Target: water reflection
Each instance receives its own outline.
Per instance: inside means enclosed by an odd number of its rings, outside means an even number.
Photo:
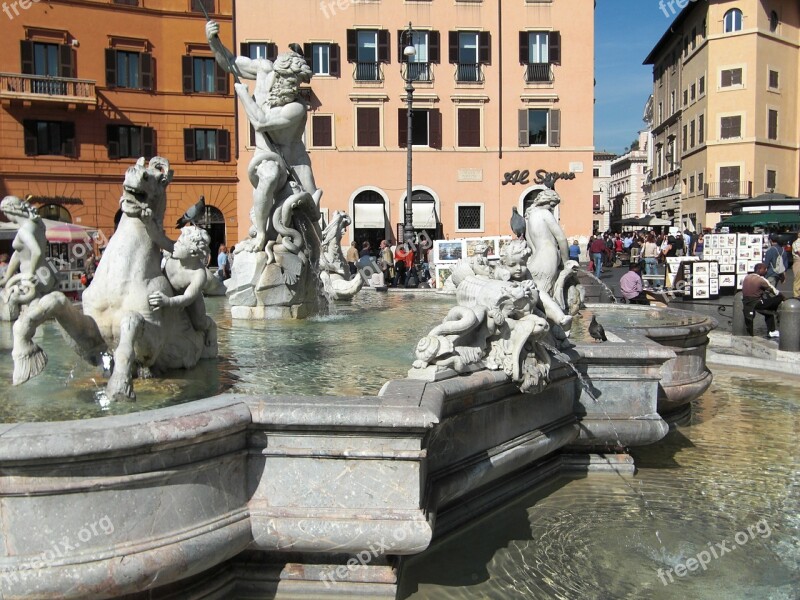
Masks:
[[[13,367],[11,356],[11,323],[0,323],[0,382],[0,422],[67,420],[133,412],[177,404],[229,391],[252,394],[375,395],[386,380],[405,376],[413,361],[413,351],[418,340],[442,319],[452,305],[452,298],[430,294],[420,295],[396,293],[388,294],[364,292],[351,303],[337,305],[335,315],[304,321],[233,321],[225,298],[207,298],[207,309],[217,322],[220,353],[219,359],[202,361],[194,369],[169,373],[157,379],[135,381],[137,401],[108,403],[102,395],[105,382],[99,370],[83,362],[65,343],[56,324],[50,321],[41,326],[35,340],[48,352],[49,364],[41,375],[21,386],[10,386]]]
[[[710,599],[731,598],[796,599],[800,572],[800,504],[797,439],[800,410],[796,379],[765,383],[761,374],[716,369],[713,386],[695,403],[691,424],[672,431],[661,443],[634,450],[638,473],[626,482],[617,475],[594,475],[588,478],[563,480],[514,501],[467,528],[436,543],[427,553],[407,560],[401,575],[401,598],[448,600],[490,598],[576,599],[673,598]],[[719,555],[701,568],[678,577],[675,569],[713,547]],[[721,556],[720,543],[739,546]]]

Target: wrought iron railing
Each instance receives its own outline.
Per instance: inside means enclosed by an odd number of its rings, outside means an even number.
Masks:
[[[356,81],[383,81],[383,76],[381,66],[379,62],[356,62],[355,64],[354,77]]]
[[[526,82],[530,83],[535,82],[553,82],[553,75],[551,65],[548,63],[531,63],[527,65],[526,74]]]
[[[95,89],[96,81],[88,80],[9,73],[0,73],[0,98],[16,98],[54,100],[61,101],[68,100],[74,102],[93,104],[97,102]]]
[[[727,181],[705,183],[704,198],[752,198],[752,181],[726,180]]]
[[[480,63],[458,63],[456,66],[456,82],[483,82],[483,74]]]
[[[432,82],[433,80],[433,73],[432,64],[427,62],[412,62],[410,63],[405,63],[404,66],[403,76],[406,81],[410,77],[413,81]]]

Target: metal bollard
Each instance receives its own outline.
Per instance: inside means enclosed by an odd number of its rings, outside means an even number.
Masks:
[[[781,351],[800,352],[800,300],[794,298],[785,300],[778,308],[779,328],[780,333],[779,348]]]
[[[733,299],[732,332],[733,336],[748,336],[747,330],[745,324],[743,308],[743,293],[740,291],[735,294]]]

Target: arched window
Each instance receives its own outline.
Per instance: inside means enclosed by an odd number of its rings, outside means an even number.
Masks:
[[[45,204],[37,209],[39,216],[46,219],[67,223],[72,223],[71,215],[67,209],[60,205],[54,204]]]
[[[364,242],[369,242],[371,255],[377,255],[380,243],[383,239],[387,239],[387,217],[384,198],[380,193],[374,190],[363,190],[353,199],[353,238],[357,243],[359,251],[362,249]],[[391,235],[391,230],[388,231]]]
[[[526,210],[533,205],[536,198],[543,189],[533,189],[524,197],[523,202],[523,208],[522,213],[525,214]]]
[[[779,17],[776,11],[772,10],[770,14],[770,30],[773,34],[777,31],[779,23]]]
[[[729,33],[739,31],[742,29],[742,20],[743,18],[742,11],[738,9],[732,9],[725,13],[723,22],[724,24],[724,33]]]

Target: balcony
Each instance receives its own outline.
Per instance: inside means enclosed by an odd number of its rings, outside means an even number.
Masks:
[[[364,81],[379,82],[383,81],[383,75],[380,62],[355,62],[354,79],[357,81]]]
[[[432,64],[427,62],[413,62],[411,63],[404,63],[403,68],[403,79],[408,81],[409,75],[412,81],[429,82],[433,82]]]
[[[480,83],[484,81],[481,67],[481,63],[458,63],[456,66],[456,73],[455,75],[457,83],[474,82]]]
[[[748,198],[752,198],[752,189],[753,185],[752,181],[747,181],[730,180],[726,181],[705,183],[704,195],[706,199],[717,200],[735,200]]]
[[[14,73],[0,73],[0,99],[9,99],[93,105],[97,104],[95,81],[56,77],[18,74]]]
[[[525,79],[526,83],[548,83],[553,81],[553,75],[551,65],[548,63],[529,63],[526,68]]]

